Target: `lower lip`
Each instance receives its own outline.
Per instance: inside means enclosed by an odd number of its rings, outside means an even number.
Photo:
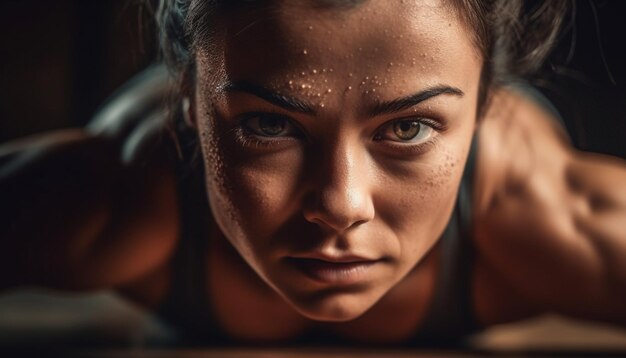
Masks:
[[[320,283],[346,285],[362,282],[372,275],[373,268],[381,261],[364,261],[344,263],[334,262],[312,259],[290,258],[289,262],[308,277]]]

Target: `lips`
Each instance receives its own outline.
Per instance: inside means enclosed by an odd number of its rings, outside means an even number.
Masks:
[[[353,256],[343,256],[345,257],[331,258],[299,257],[290,257],[286,260],[300,272],[309,278],[320,283],[339,285],[348,285],[366,281],[370,278],[376,266],[381,263],[381,260],[371,260]]]

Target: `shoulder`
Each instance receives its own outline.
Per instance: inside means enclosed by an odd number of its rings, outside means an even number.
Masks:
[[[606,252],[624,251],[623,238],[626,230],[615,221],[626,216],[626,187],[619,182],[626,182],[626,168],[621,160],[577,151],[570,144],[557,118],[543,106],[527,96],[510,88],[504,88],[495,93],[489,108],[479,127],[479,146],[475,193],[474,239],[477,249],[477,281],[479,298],[500,296],[507,292],[513,296],[511,304],[499,303],[499,309],[486,309],[483,304],[483,321],[494,323],[506,320],[504,311],[512,318],[526,313],[550,310],[570,315],[589,317],[602,317],[603,307],[616,307],[612,302],[616,296],[606,281],[615,279],[615,275],[626,277],[626,269],[617,259],[612,265]],[[606,218],[614,222],[600,224]],[[479,317],[481,309],[477,302]]]
[[[476,315],[482,324],[487,325],[515,320],[537,313],[540,309],[524,295],[525,286],[520,288],[516,270],[532,261],[536,245],[524,237],[535,236],[526,229],[541,227],[542,232],[555,223],[551,218],[551,212],[563,212],[554,206],[562,205],[557,188],[562,188],[562,175],[570,159],[568,138],[553,114],[525,94],[513,88],[503,87],[492,94],[488,109],[478,125],[478,147],[474,194],[474,239],[477,250],[474,289]]]
[[[479,145],[476,180],[476,209],[479,214],[487,212],[501,199],[531,188],[534,183],[544,181],[559,181],[573,158],[571,145],[563,127],[551,111],[520,91],[510,87],[502,87],[494,93],[484,117],[480,120],[478,130]]]

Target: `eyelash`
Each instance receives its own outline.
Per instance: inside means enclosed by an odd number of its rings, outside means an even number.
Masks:
[[[238,125],[231,130],[235,139],[241,146],[246,147],[259,149],[262,148],[267,148],[286,142],[290,142],[297,138],[304,137],[304,135],[295,137],[281,136],[274,137],[268,136],[262,136],[254,133],[251,129],[247,128],[246,122],[247,122],[257,117],[270,116],[275,116],[284,120],[292,126],[299,132],[303,131],[293,124],[287,117],[282,114],[273,112],[251,112],[239,116]]]
[[[444,133],[448,128],[446,123],[439,121],[426,118],[416,117],[405,117],[387,122],[382,125],[376,130],[376,134],[374,140],[395,152],[408,155],[419,155],[426,152],[437,143],[439,139],[439,135],[431,136],[423,142],[416,144],[414,144],[408,141],[401,141],[385,140],[382,138],[383,132],[391,127],[396,123],[402,121],[412,121],[419,122],[420,125],[424,125],[428,127],[432,130],[438,133]]]
[[[242,146],[252,148],[267,148],[307,137],[303,131],[283,114],[270,112],[253,112],[244,114],[239,117],[238,124],[233,130],[237,142]],[[397,122],[407,120],[413,120],[429,127],[436,132],[441,133],[447,131],[447,126],[445,122],[419,117],[407,117],[386,122],[377,129],[374,137],[374,141],[379,142],[397,152],[401,152],[405,154],[417,155],[425,152],[438,142],[439,136],[432,137],[422,143],[414,144],[407,142],[387,140],[382,139],[382,132]],[[246,122],[262,116],[275,116],[286,121],[300,135],[294,136],[264,136],[254,133],[251,129],[247,128]]]

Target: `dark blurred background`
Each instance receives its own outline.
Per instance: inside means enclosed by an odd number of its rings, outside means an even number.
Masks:
[[[84,125],[112,92],[130,77],[156,59],[156,41],[149,7],[144,0],[118,0],[98,1],[76,0],[2,0],[0,10],[0,142],[33,133],[55,128]],[[572,2],[572,13],[559,44],[546,67],[545,81],[537,82],[542,89],[553,101],[566,118],[568,129],[577,146],[584,149],[626,157],[626,0],[584,0]]]
[[[107,97],[130,77],[156,59],[156,41],[148,1],[139,0],[0,0],[0,142],[8,139],[55,128],[84,125]]]

